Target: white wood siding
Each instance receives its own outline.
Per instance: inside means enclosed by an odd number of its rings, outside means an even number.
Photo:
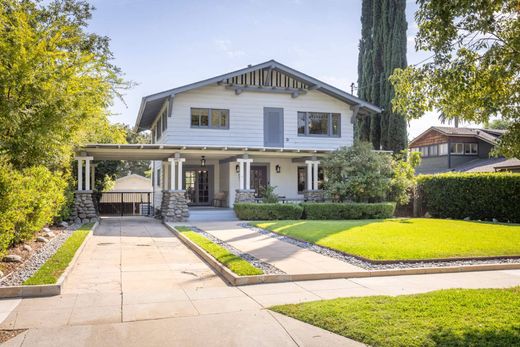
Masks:
[[[351,123],[352,112],[347,104],[318,91],[312,91],[293,99],[289,94],[272,93],[244,92],[238,95],[222,86],[213,85],[193,90],[176,95],[173,103],[172,116],[167,118],[168,122],[166,132],[158,142],[181,145],[200,145],[264,147],[263,118],[264,107],[278,107],[284,109],[284,148],[319,149],[333,149],[343,146],[350,146],[353,142],[353,127]],[[297,111],[341,113],[341,137],[311,137],[297,136]],[[214,108],[230,109],[229,129],[203,129],[191,128],[190,111],[191,107]]]

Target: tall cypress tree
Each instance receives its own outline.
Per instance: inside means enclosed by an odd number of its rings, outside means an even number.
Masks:
[[[406,122],[403,116],[392,112],[391,101],[395,92],[388,78],[395,68],[402,68],[406,66],[406,35],[407,25],[405,12],[406,0],[363,0],[361,21],[362,25],[362,36],[360,42],[360,48],[358,60],[358,96],[385,109],[380,115],[365,116],[357,120],[356,125],[357,139],[371,141],[375,149],[383,148],[389,150],[398,151],[406,147],[407,141]]]

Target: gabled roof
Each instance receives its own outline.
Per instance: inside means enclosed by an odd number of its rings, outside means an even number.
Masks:
[[[115,181],[115,182],[119,182],[124,181],[131,178],[135,178],[140,179],[144,181],[150,181],[150,178],[145,177],[137,174],[130,174],[125,176],[117,178]]]
[[[433,126],[428,129],[410,141],[409,146],[413,147],[414,142],[420,139],[432,131],[435,131],[447,136],[462,137],[473,137],[489,143],[495,146],[498,138],[506,131],[494,129],[484,129],[461,127],[453,127]]]
[[[280,63],[274,60],[269,61],[225,74],[214,77],[197,82],[143,97],[136,122],[135,129],[138,131],[149,129],[161,108],[166,101],[172,102],[173,98],[176,94],[213,84],[221,83],[225,80],[238,76],[262,69],[269,68],[282,73],[310,87],[311,89],[320,91],[353,106],[357,106],[369,113],[378,113],[383,112],[381,108],[358,98],[353,95],[307,75]]]

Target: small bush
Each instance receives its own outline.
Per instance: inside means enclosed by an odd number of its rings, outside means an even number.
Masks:
[[[236,203],[233,207],[238,218],[244,220],[285,220],[300,219],[304,210],[300,205],[292,204],[266,203],[256,204],[258,203]]]
[[[493,218],[503,221],[520,222],[520,174],[510,173],[448,173],[433,175],[420,175],[417,180],[419,193],[422,198],[423,210],[429,212],[433,217],[462,219],[468,217],[474,220],[489,220]]]
[[[389,202],[384,202],[382,203],[304,203],[303,205],[305,218],[311,220],[331,220],[354,219],[380,219],[389,218],[393,216],[395,209],[395,203]]]

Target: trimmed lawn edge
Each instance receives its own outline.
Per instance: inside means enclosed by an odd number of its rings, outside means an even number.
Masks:
[[[95,223],[86,223],[74,231],[71,235],[45,263],[29,278],[24,281],[22,285],[35,285],[56,284],[67,269],[72,264],[77,252],[81,248],[88,235],[90,234]]]
[[[176,230],[205,251],[220,263],[238,276],[252,276],[264,274],[263,270],[256,267],[239,256],[233,254],[226,249],[194,231],[190,228],[185,226],[178,226]]]
[[[246,224],[250,227],[257,228],[273,234],[291,239],[297,241],[304,242],[326,249],[351,257],[376,265],[408,263],[438,262],[467,261],[492,260],[520,259],[520,255],[502,256],[487,256],[465,257],[430,258],[418,259],[381,260],[376,260],[350,253],[326,246],[321,245],[302,239],[287,235],[271,230],[262,228],[250,222]],[[257,223],[262,223],[266,221],[262,221]]]
[[[74,255],[61,275],[54,284],[46,284],[24,285],[0,287],[0,299],[9,298],[18,298],[41,297],[60,295],[63,283],[70,272],[75,265],[79,256],[81,253],[87,241],[99,224],[99,220],[91,226],[86,236],[83,240],[81,244],[76,250]]]

